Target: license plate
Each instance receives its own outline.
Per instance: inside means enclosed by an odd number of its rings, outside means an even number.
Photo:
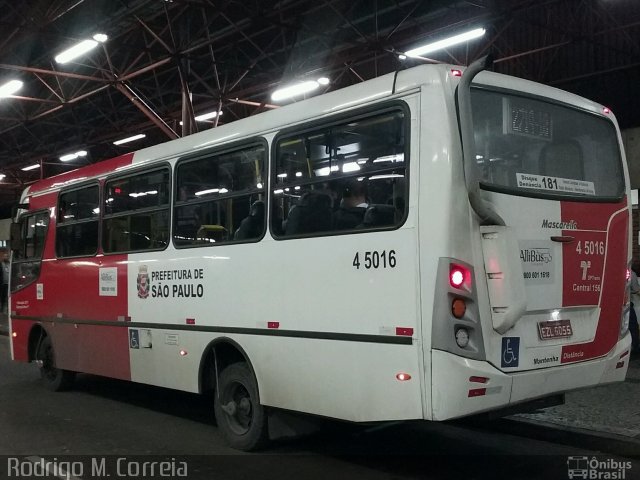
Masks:
[[[570,320],[558,320],[556,321],[548,321],[538,322],[538,331],[540,340],[548,340],[562,338],[567,338],[571,337],[573,333]]]

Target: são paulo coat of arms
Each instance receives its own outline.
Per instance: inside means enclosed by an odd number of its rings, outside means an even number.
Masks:
[[[137,278],[137,289],[138,297],[144,299],[148,297],[150,289],[150,284],[148,272],[148,266],[144,265],[139,266],[139,270]]]

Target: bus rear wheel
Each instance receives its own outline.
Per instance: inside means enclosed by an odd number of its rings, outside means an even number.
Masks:
[[[268,441],[268,424],[265,409],[260,403],[256,379],[246,363],[242,362],[229,365],[221,372],[218,383],[218,390],[215,395],[214,406],[215,415],[218,426],[231,447],[245,451],[256,450],[265,446]]]
[[[61,391],[68,390],[73,384],[75,377],[75,372],[60,369],[56,367],[55,360],[55,355],[52,342],[49,336],[45,336],[38,349],[37,359],[42,379],[46,388],[52,391]]]

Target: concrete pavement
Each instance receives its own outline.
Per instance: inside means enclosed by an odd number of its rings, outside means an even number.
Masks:
[[[604,436],[620,441],[626,441],[637,445],[637,451],[640,456],[640,391],[640,356],[635,356],[630,359],[630,363],[626,381],[568,393],[564,405],[544,409],[536,413],[517,415],[512,418],[522,421],[564,429],[575,429],[588,434]],[[0,314],[0,335],[8,335],[8,319],[6,314]]]

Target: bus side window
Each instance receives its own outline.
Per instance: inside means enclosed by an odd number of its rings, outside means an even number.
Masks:
[[[264,235],[265,227],[264,187],[265,189],[264,171],[266,160],[266,145],[261,142],[229,149],[219,152],[215,151],[193,158],[180,161],[176,168],[176,187],[173,230],[172,234],[174,243],[178,247],[200,246],[245,241],[256,241]]]
[[[91,256],[97,254],[98,244],[99,189],[98,185],[92,185],[87,187],[77,188],[70,191],[61,191],[59,198],[56,220],[56,255],[60,257],[83,256]]]
[[[121,178],[110,180],[105,183],[105,215],[103,221],[103,249],[105,253],[154,250],[164,249],[168,245],[169,225],[169,203],[170,175],[168,167],[147,171]]]
[[[290,134],[277,138],[272,197],[272,233],[277,237],[361,232],[368,229],[395,228],[404,220],[408,186],[406,179],[408,158],[406,150],[407,128],[404,111],[394,109],[389,111],[298,134]]]

